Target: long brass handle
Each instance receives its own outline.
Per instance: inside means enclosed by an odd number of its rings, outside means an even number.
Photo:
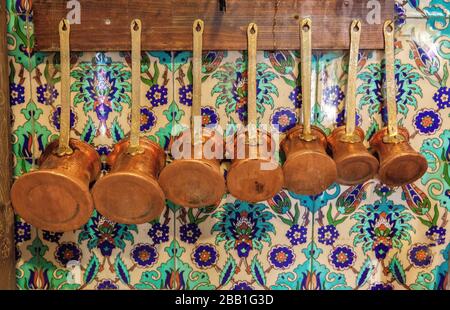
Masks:
[[[250,23],[247,28],[248,48],[248,126],[248,137],[250,146],[256,146],[258,144],[257,131],[256,132],[257,124],[257,105],[256,101],[257,95],[257,83],[256,76],[257,68],[256,70],[257,62],[257,42],[258,28],[255,23]],[[256,157],[256,149],[253,147],[251,147],[249,155],[251,159]]]
[[[315,140],[316,137],[311,133],[311,76],[312,72],[311,68],[312,56],[312,35],[311,37],[312,29],[312,22],[310,18],[301,19],[300,26],[301,52],[301,75],[302,99],[303,121],[303,131],[299,138],[305,141],[310,141]]]
[[[57,156],[71,155],[73,152],[69,144],[70,136],[70,45],[69,41],[70,33],[70,22],[66,19],[62,19],[59,24],[60,48],[61,74],[61,101],[60,124],[60,132],[59,143],[57,151]]]
[[[404,141],[404,137],[398,134],[397,117],[396,91],[395,70],[395,60],[394,37],[395,28],[394,27],[394,22],[391,20],[387,20],[384,24],[385,55],[386,81],[387,88],[386,91],[386,98],[388,118],[388,134],[382,139],[386,143],[399,143]]]
[[[141,111],[140,98],[141,66],[141,31],[142,25],[140,19],[134,19],[131,23],[130,27],[132,46],[131,52],[132,64],[131,72],[132,70],[132,97],[131,118],[131,122],[130,143],[128,149],[128,154],[135,155],[144,152],[140,147],[140,115]]]
[[[360,42],[361,26],[361,20],[353,20],[350,29],[350,46],[349,65],[347,85],[346,104],[345,108],[346,112],[346,133],[342,136],[341,140],[344,142],[353,143],[361,142],[360,136],[355,133],[356,123],[356,88],[357,76],[358,58]]]
[[[202,142],[201,136],[201,132],[195,126],[195,119],[201,118],[201,92],[202,82],[201,78],[202,64],[202,46],[204,26],[204,22],[200,19],[194,20],[193,29],[193,92],[193,96],[191,118],[191,128],[195,145]]]

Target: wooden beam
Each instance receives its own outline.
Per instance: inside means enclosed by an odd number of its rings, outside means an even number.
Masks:
[[[258,50],[295,50],[300,48],[298,22],[302,17],[311,16],[313,21],[313,49],[347,49],[349,45],[349,28],[352,20],[357,18],[362,21],[361,49],[380,49],[384,47],[382,29],[384,19],[393,19],[394,11],[394,0],[231,0],[227,0],[227,12],[220,12],[218,0],[78,0],[80,4],[80,23],[71,25],[71,49],[75,51],[122,51],[130,49],[130,39],[129,26],[131,19],[140,18],[143,24],[142,39],[142,50],[192,50],[192,22],[199,17],[205,21],[204,42],[203,46],[205,50],[246,50],[246,27],[251,22],[257,23],[259,29]],[[59,50],[58,25],[60,19],[77,12],[67,8],[67,1],[57,0],[34,0],[33,5],[36,40],[36,49],[43,51],[55,51]],[[380,24],[369,24],[373,12],[379,15]],[[379,13],[375,7],[379,3]]]
[[[6,27],[6,12],[5,1],[1,1],[0,6],[0,146],[0,242],[0,289],[16,289],[15,264],[14,224],[14,214],[12,209],[10,197],[11,175],[12,168],[11,165],[11,157],[10,128],[11,124],[9,94],[8,62],[6,36],[7,32]]]

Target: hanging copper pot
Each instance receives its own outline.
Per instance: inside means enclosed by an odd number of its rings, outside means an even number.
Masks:
[[[344,185],[355,185],[363,183],[373,177],[378,170],[379,162],[366,148],[364,144],[364,132],[360,127],[356,127],[356,91],[357,69],[359,47],[361,28],[361,22],[358,20],[353,21],[350,29],[351,37],[349,63],[349,69],[347,85],[346,107],[345,107],[347,119],[346,126],[337,127],[327,139],[332,149],[333,157],[337,167],[337,182]]]
[[[61,100],[60,133],[60,139],[49,144],[38,161],[39,170],[34,170],[20,177],[14,184],[11,190],[11,199],[16,213],[29,223],[40,229],[59,232],[74,230],[79,228],[88,221],[94,208],[89,189],[90,183],[94,181],[100,172],[100,158],[95,149],[87,143],[74,139],[70,139],[70,56],[69,41],[70,25],[67,19],[63,19],[59,24],[61,59]]]
[[[281,147],[287,157],[283,167],[286,188],[298,194],[309,195],[315,195],[319,194],[329,187],[337,179],[337,172],[336,165],[332,158],[327,154],[327,142],[325,133],[319,128],[315,126],[311,126],[311,68],[312,52],[311,47],[311,29],[312,23],[310,19],[306,18],[301,21],[300,28],[302,44],[301,55],[301,72],[302,94],[303,125],[298,125],[287,132],[286,136],[281,143]]]
[[[226,191],[225,180],[223,174],[220,169],[220,160],[223,156],[223,143],[221,134],[212,129],[208,130],[201,127],[201,77],[202,55],[202,37],[204,28],[204,24],[202,20],[195,20],[193,26],[193,97],[191,121],[191,128],[171,140],[170,149],[175,144],[179,144],[180,148],[177,149],[178,155],[172,150],[175,160],[164,168],[159,178],[159,181],[168,199],[178,205],[191,208],[196,208],[219,204]],[[212,144],[212,148],[207,146]]]
[[[256,79],[257,24],[251,23],[248,27],[247,33],[248,39],[248,121],[247,130],[241,130],[235,135],[233,147],[230,150],[234,157],[227,176],[227,185],[230,193],[238,199],[251,202],[257,202],[266,200],[272,197],[282,189],[283,183],[283,175],[282,170],[278,163],[274,158],[275,146],[269,133],[257,129]],[[239,152],[239,148],[244,144],[243,152]]]
[[[111,168],[110,173],[98,180],[93,188],[92,193],[97,210],[103,215],[116,222],[126,224],[140,224],[159,218],[165,206],[165,196],[157,181],[159,173],[165,164],[165,154],[163,149],[156,143],[146,138],[140,138],[140,113],[141,109],[140,102],[141,35],[141,21],[136,19],[131,22],[132,46],[132,112],[130,137],[122,140],[115,145],[113,151],[108,155],[107,162]]]
[[[182,158],[176,159],[163,170],[160,176],[159,181],[168,199],[180,206],[191,208],[196,208],[214,205],[218,205],[226,191],[225,180],[220,168],[220,160],[216,158],[206,158],[200,154],[210,151],[209,152],[215,153],[215,146],[219,150],[223,150],[222,142],[222,136],[216,132],[204,129],[198,143],[191,143],[191,132],[184,132],[171,141],[189,140],[184,144],[191,148],[190,154],[199,154],[199,156],[193,156],[189,155]],[[208,144],[213,145],[213,148],[206,150],[203,148]],[[185,152],[181,146],[180,153]]]
[[[414,150],[409,143],[409,134],[405,128],[398,128],[397,123],[396,89],[395,74],[394,29],[394,23],[389,20],[384,23],[386,70],[386,79],[387,89],[386,96],[388,119],[387,127],[380,130],[371,138],[370,143],[371,147],[377,152],[380,162],[380,168],[378,174],[380,181],[389,186],[402,186],[413,182],[421,178],[426,171],[428,167],[426,159],[419,153]]]

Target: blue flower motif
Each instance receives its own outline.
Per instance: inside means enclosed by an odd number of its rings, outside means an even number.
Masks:
[[[438,107],[438,109],[442,109],[449,108],[450,106],[450,88],[448,87],[442,86],[444,87],[440,87],[435,94],[434,93],[433,99],[436,103]]]
[[[168,89],[163,85],[161,85],[155,84],[151,86],[149,90],[146,94],[146,96],[150,103],[153,107],[156,107],[164,105],[168,103]]]
[[[291,248],[290,248],[286,246],[275,246],[269,251],[268,255],[268,259],[272,266],[276,269],[286,269],[288,268],[294,263],[295,259],[295,255]]]
[[[414,117],[414,125],[421,135],[422,134],[431,135],[437,132],[440,127],[442,123],[442,119],[438,113],[431,109],[423,109],[417,113]]]
[[[201,108],[202,121],[202,125],[205,126],[210,126],[217,125],[219,120],[219,118],[218,114],[214,108],[207,106]]]
[[[178,91],[179,93],[179,99],[180,103],[187,106],[191,106],[192,105],[193,93],[193,85],[191,84],[188,85],[180,87]]]
[[[43,84],[39,86],[38,86],[36,92],[37,90],[37,99],[39,103],[47,105],[51,105],[57,98],[59,94],[55,87],[55,86],[47,84]]]
[[[334,225],[325,225],[327,226],[322,226],[318,228],[318,242],[324,244],[333,246],[334,242],[338,239],[339,235],[338,231]]]
[[[375,255],[378,260],[381,260],[385,258],[391,247],[390,246],[385,244],[386,243],[380,243],[376,245],[375,244],[374,251]]]
[[[11,83],[10,84],[10,104],[12,105],[16,105],[21,104],[25,102],[25,89],[21,84]]]
[[[72,242],[64,242],[60,244],[59,244],[56,250],[54,255],[56,260],[61,266],[66,267],[68,262],[73,261],[80,261],[81,259],[82,254],[80,249],[76,243]]]
[[[306,243],[307,241],[307,227],[303,226],[298,226],[300,225],[296,224],[292,226],[291,226],[289,230],[286,233],[286,237],[288,238],[292,245],[296,245]]]
[[[56,130],[60,130],[60,122],[61,106],[58,106],[55,111],[51,114],[50,115],[50,122],[54,127]],[[72,128],[74,127],[77,120],[77,117],[71,108],[70,113],[70,128]]]
[[[134,262],[140,267],[150,267],[155,264],[158,258],[158,253],[156,249],[152,245],[148,244],[144,244],[140,243],[142,244],[137,244],[131,251],[131,257]]]
[[[180,239],[184,242],[191,244],[194,244],[198,239],[201,235],[201,231],[196,223],[189,223],[189,224],[185,224],[180,227]]]
[[[446,235],[446,230],[444,227],[432,226],[427,230],[426,235],[427,238],[437,243],[438,245],[443,244],[445,243]]]
[[[271,124],[277,128],[279,132],[285,132],[289,130],[294,127],[297,123],[298,119],[296,113],[288,109],[283,108],[279,108],[275,110],[271,117]]]
[[[142,107],[140,113],[140,131],[145,132],[149,131],[153,128],[157,121],[157,119],[154,113],[150,108],[146,107]],[[131,125],[131,112],[128,117],[128,121]]]
[[[243,241],[244,242],[239,242],[236,248],[238,256],[241,258],[245,258],[248,257],[251,250],[251,247],[247,242]]]
[[[233,290],[241,290],[248,291],[253,290],[255,289],[251,286],[245,281],[240,281],[236,283],[235,284],[232,289]]]
[[[393,286],[391,284],[387,283],[382,283],[378,282],[376,283],[375,283],[370,286],[370,290],[376,291],[381,290],[393,290]]]
[[[274,226],[270,221],[274,216],[267,205],[261,203],[253,204],[238,200],[233,203],[227,203],[222,206],[221,210],[216,212],[213,216],[220,220],[212,227],[212,232],[218,232],[216,236],[216,243],[226,241],[227,250],[233,248],[238,252],[239,257],[247,257],[251,249],[256,249],[260,252],[263,246],[262,242],[271,243],[270,232],[274,232]]]
[[[295,108],[300,108],[302,104],[302,93],[301,88],[300,86],[296,86],[293,91],[290,93],[289,98],[293,103]]]
[[[325,87],[323,100],[325,105],[329,105],[333,106],[338,107],[345,97],[344,93],[338,85],[333,85],[335,86],[330,86],[326,88]]]
[[[136,225],[126,225],[113,222],[107,219],[97,212],[95,212],[78,236],[78,244],[85,240],[89,240],[87,243],[88,249],[98,248],[103,256],[111,256],[113,249],[118,248],[123,251],[124,251],[126,245],[125,240],[134,243],[134,238],[131,232],[137,232],[137,228]]]
[[[335,269],[340,270],[345,270],[350,268],[355,263],[356,259],[356,255],[352,248],[352,247],[346,245],[342,245],[340,246],[336,246],[331,252],[328,258],[330,263]]]
[[[198,268],[202,269],[206,269],[211,267],[212,266],[217,262],[219,255],[216,249],[213,245],[207,244],[199,244],[193,251],[191,257],[194,262]]]
[[[114,282],[113,280],[108,279],[104,279],[97,285],[96,289],[99,290],[117,290],[118,288],[118,287]]]
[[[156,223],[154,224],[153,224],[148,233],[148,234],[152,239],[155,244],[158,244],[169,241],[169,226],[165,224]]]
[[[23,242],[31,239],[31,226],[27,223],[20,220],[16,220],[14,224],[15,228],[15,235],[14,233],[15,239],[15,243]]]
[[[98,248],[99,248],[102,255],[105,256],[111,256],[112,252],[112,251],[115,247],[115,246],[112,242],[107,239],[105,239],[98,244]]]
[[[44,229],[43,234],[43,239],[50,242],[59,243],[59,241],[63,235],[64,234],[60,232],[56,232],[46,231]]]
[[[432,261],[433,257],[430,250],[428,245],[424,244],[416,244],[412,246],[408,252],[408,259],[413,266],[421,268],[424,268],[430,265]]]

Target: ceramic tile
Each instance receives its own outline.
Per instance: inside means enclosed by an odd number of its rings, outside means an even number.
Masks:
[[[398,121],[410,131],[412,146],[426,157],[429,166],[425,175],[413,184],[398,188],[389,188],[374,180],[352,187],[334,185],[318,196],[303,196],[283,191],[267,201],[250,205],[227,194],[217,208],[184,209],[169,202],[160,219],[141,225],[119,225],[94,212],[88,224],[79,230],[60,234],[38,230],[16,217],[17,284],[20,289],[359,289],[444,289],[448,280],[450,183],[448,179],[450,130],[449,125],[450,93],[448,79],[449,54],[446,48],[450,34],[447,21],[450,8],[445,0],[397,1],[396,65]],[[35,52],[30,1],[9,0],[8,41],[10,67],[14,169],[14,176],[27,172],[49,140],[58,134],[58,108],[60,104],[59,54]],[[71,86],[73,136],[92,143],[101,154],[107,154],[116,142],[128,134],[130,126],[130,105],[131,87],[129,53],[72,53]],[[167,149],[175,124],[188,126],[192,101],[191,51],[179,52],[143,52],[141,72],[141,131]],[[238,51],[220,52],[210,51],[203,54],[203,81],[202,86],[203,122],[222,125],[246,123],[246,53]],[[258,115],[262,124],[277,124],[282,134],[299,121],[294,109],[301,105],[301,88],[299,84],[299,52],[295,51],[258,52]],[[311,97],[315,104],[312,112],[313,122],[329,133],[344,121],[348,52],[314,52]],[[360,53],[357,86],[358,123],[366,133],[366,140],[383,125],[386,117],[383,95],[383,51],[365,51]]]

